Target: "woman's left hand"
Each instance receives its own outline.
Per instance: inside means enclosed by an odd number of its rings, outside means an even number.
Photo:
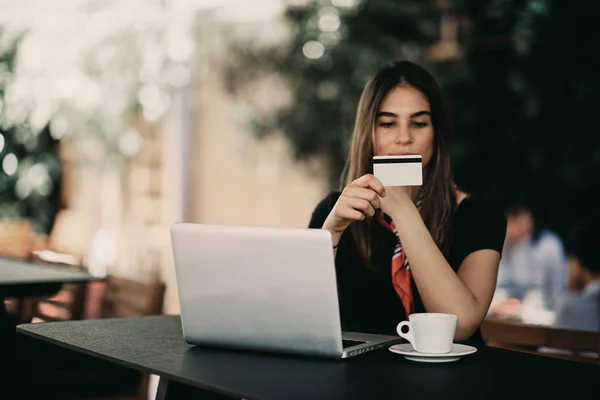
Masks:
[[[380,199],[381,201],[381,208],[383,212],[389,216],[395,215],[400,208],[405,205],[412,202],[412,196],[413,190],[417,189],[416,187],[406,186],[385,186],[386,196]]]

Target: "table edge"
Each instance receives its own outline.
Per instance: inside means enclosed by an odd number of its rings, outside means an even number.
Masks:
[[[45,281],[35,280],[26,282],[20,281],[6,282],[0,282],[0,287],[5,286],[12,286],[39,285],[43,284],[66,283],[84,283],[93,282],[106,281],[106,277],[95,277],[91,275],[88,277],[84,276],[80,277],[63,279],[43,280]]]
[[[25,329],[29,325],[35,325],[31,323],[17,325],[16,331],[27,336],[80,353],[117,364],[122,366],[158,376],[162,379],[167,379],[188,385],[193,387],[223,395],[250,400],[256,400],[253,397],[217,386],[200,385],[195,382],[167,373],[162,373],[152,368],[146,368],[138,364],[121,360],[110,356],[94,352],[71,345]],[[46,322],[54,324],[63,322]]]

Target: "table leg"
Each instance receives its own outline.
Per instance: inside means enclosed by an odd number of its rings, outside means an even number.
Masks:
[[[166,391],[168,384],[168,379],[161,377],[160,377],[157,389],[155,400],[165,400],[166,398]]]
[[[159,382],[155,400],[176,400],[181,399],[214,400],[229,400],[233,397],[229,397],[195,387],[191,386],[161,377]]]

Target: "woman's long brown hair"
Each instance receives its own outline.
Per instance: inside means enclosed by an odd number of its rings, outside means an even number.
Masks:
[[[448,255],[453,229],[453,214],[457,204],[451,170],[451,131],[439,86],[433,77],[423,68],[407,61],[401,61],[384,67],[368,82],[363,91],[359,102],[348,160],[341,184],[345,186],[361,176],[372,172],[372,159],[374,155],[374,132],[377,113],[384,99],[392,89],[401,84],[409,85],[419,90],[429,101],[434,132],[434,151],[431,159],[424,172],[424,182],[421,195],[422,203],[420,210],[423,220],[436,244],[443,254]],[[375,229],[378,222],[372,218],[353,223],[349,226],[360,255],[367,266],[372,267],[371,258]]]

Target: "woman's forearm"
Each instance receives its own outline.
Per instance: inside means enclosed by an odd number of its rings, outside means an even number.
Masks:
[[[395,215],[391,216],[397,228],[403,249],[409,260],[411,272],[423,303],[428,312],[448,313],[457,315],[458,321],[456,336],[457,340],[469,338],[480,323],[478,315],[478,303],[476,298],[473,294],[452,269],[432,238],[417,209],[413,203],[407,203],[396,208]]]

